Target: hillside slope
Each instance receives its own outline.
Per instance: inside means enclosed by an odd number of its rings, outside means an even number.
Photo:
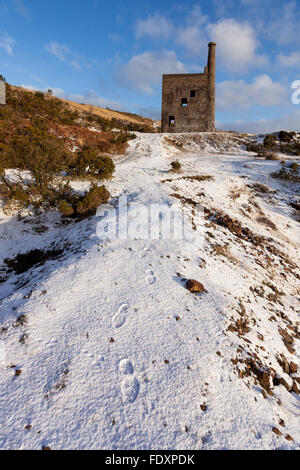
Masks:
[[[75,449],[298,449],[300,445],[299,410],[300,367],[299,330],[299,214],[290,204],[299,205],[299,184],[272,178],[269,174],[279,168],[279,162],[259,159],[244,150],[245,136],[218,134],[166,136],[155,134],[140,134],[130,144],[125,156],[115,157],[116,175],[107,185],[116,206],[120,195],[128,197],[132,238],[101,241],[96,233],[99,216],[64,225],[56,211],[18,220],[2,214],[0,229],[2,270],[0,344],[2,348],[0,383],[0,448],[5,449]],[[138,224],[138,214],[158,204],[184,213],[192,223],[194,238],[190,240],[139,238],[144,223]],[[17,255],[35,249],[47,251],[44,261],[26,270]],[[186,289],[186,279],[196,279],[204,285],[206,291],[195,295]],[[181,163],[181,173],[170,173],[170,165],[175,159]]]
[[[77,110],[81,112],[93,114],[93,115],[102,117],[109,120],[115,119],[116,120],[127,122],[135,124],[144,125],[150,128],[153,127],[154,121],[149,118],[145,118],[139,115],[118,111],[112,110],[108,108],[100,108],[102,107],[87,104],[74,102],[67,100],[62,100],[63,102],[68,103],[70,107]]]
[[[149,128],[149,129],[153,128],[154,121],[150,118],[146,118],[140,115],[135,114],[127,112],[118,111],[107,108],[103,108],[99,106],[72,101],[56,97],[55,99],[69,105],[72,110],[84,114],[88,114],[100,117],[110,121],[113,120],[125,123],[125,124],[132,123],[130,124],[142,125]],[[16,91],[25,90],[29,93],[35,93],[35,91],[21,87],[12,86],[11,88]]]

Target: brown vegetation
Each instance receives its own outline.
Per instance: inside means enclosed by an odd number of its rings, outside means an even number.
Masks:
[[[106,125],[106,121],[97,116],[95,123],[90,115],[84,120],[76,111],[72,111],[64,102],[51,96],[40,92],[33,93],[6,84],[7,92],[7,106],[0,108],[0,176],[2,180],[0,187],[0,195],[5,198],[7,204],[17,203],[20,208],[32,204],[36,206],[41,205],[59,208],[64,215],[69,216],[88,214],[94,209],[96,200],[107,200],[109,192],[103,187],[97,189],[93,187],[92,192],[80,197],[73,194],[67,184],[62,182],[62,177],[66,178],[71,177],[99,180],[105,180],[111,177],[115,168],[113,160],[106,154],[123,153],[127,145],[127,141],[136,135],[126,132],[113,132],[93,131],[88,128],[93,122],[96,126]],[[29,171],[33,181],[29,184],[24,184],[21,177],[19,183],[12,183],[5,176],[6,169],[24,170]]]

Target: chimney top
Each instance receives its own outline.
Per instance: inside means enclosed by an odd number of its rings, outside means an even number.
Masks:
[[[208,45],[209,47],[212,46],[216,46],[216,43],[214,42],[210,42]]]

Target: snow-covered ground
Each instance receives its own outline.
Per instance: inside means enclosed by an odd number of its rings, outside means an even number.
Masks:
[[[2,214],[0,227],[2,280],[0,287],[0,449],[121,449],[292,449],[300,447],[300,396],[296,392],[300,375],[299,320],[299,221],[290,203],[299,200],[299,186],[274,179],[269,174],[279,167],[279,162],[259,159],[243,150],[242,137],[220,134],[179,135],[140,134],[130,145],[127,155],[117,158],[114,178],[106,184],[115,204],[119,196],[127,196],[129,205],[142,204],[148,208],[153,204],[180,207],[193,219],[193,228],[200,233],[194,240],[117,239],[103,243],[96,235],[97,217],[63,224],[56,212],[18,219]],[[63,254],[21,274],[7,271],[4,260],[33,249],[63,249]],[[185,288],[185,279],[196,279],[204,285],[206,292],[194,295]],[[170,173],[170,165],[175,159],[181,163],[181,173]],[[196,211],[197,202],[204,206],[205,221]]]

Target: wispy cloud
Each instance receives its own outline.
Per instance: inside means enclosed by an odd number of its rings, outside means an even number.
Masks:
[[[27,20],[31,20],[31,13],[29,9],[24,3],[22,0],[14,0],[15,6],[17,11],[19,15],[23,17]]]
[[[108,33],[108,38],[114,42],[120,42],[122,41],[122,37],[120,35],[112,33],[110,33],[109,35]]]
[[[65,45],[57,42],[51,42],[45,45],[45,47],[46,51],[58,58],[60,60],[64,62],[66,61],[66,57],[69,52],[70,52],[69,48]]]
[[[299,67],[300,61],[300,52],[294,52],[286,55],[280,54],[279,53],[278,60],[278,64],[283,67]]]
[[[14,55],[13,50],[13,48],[15,44],[15,40],[6,32],[5,32],[1,34],[0,35],[0,48],[2,48],[6,51],[8,55],[12,56]]]
[[[298,43],[299,37],[299,27],[300,13],[299,2],[291,1],[283,2],[275,8],[270,7],[269,20],[264,23],[264,30],[265,36],[280,45],[285,45]]]
[[[30,77],[35,81],[39,83],[41,83],[41,79],[36,75],[35,74],[31,74]]]
[[[80,63],[77,61],[79,60],[73,59],[70,62],[70,63],[74,69],[78,70],[78,71],[82,70]]]
[[[70,66],[74,68],[75,70],[80,71],[85,68],[92,69],[93,65],[84,58],[78,54],[72,52],[68,46],[64,44],[60,43],[56,41],[52,41],[44,45],[46,51],[61,61],[66,63]]]

